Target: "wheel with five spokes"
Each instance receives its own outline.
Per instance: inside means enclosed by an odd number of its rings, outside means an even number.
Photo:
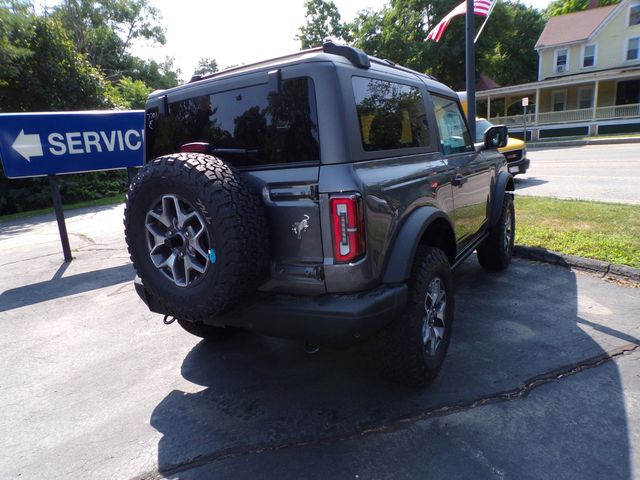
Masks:
[[[423,387],[429,384],[437,375],[443,363],[450,342],[453,317],[453,309],[454,301],[452,276],[449,262],[444,252],[434,247],[420,246],[417,251],[409,284],[409,296],[404,314],[392,322],[379,334],[378,341],[381,351],[379,358],[383,372],[393,380],[414,387]]]
[[[125,211],[125,235],[130,255],[137,273],[154,302],[163,313],[185,321],[204,323],[238,302],[247,294],[255,290],[266,274],[268,267],[269,249],[266,219],[260,199],[242,179],[237,171],[216,157],[194,153],[180,153],[157,158],[145,166],[133,180],[128,193]]]

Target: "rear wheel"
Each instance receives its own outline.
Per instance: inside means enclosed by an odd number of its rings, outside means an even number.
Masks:
[[[390,324],[380,333],[378,341],[381,349],[379,357],[383,371],[392,380],[413,387],[423,387],[429,384],[437,375],[442,365],[450,343],[454,303],[453,284],[450,266],[445,253],[441,249],[421,245],[418,249],[409,285],[409,297],[404,314]]]
[[[515,233],[515,212],[512,193],[505,192],[501,214],[495,225],[490,229],[488,238],[477,248],[477,257],[479,262],[482,267],[488,270],[505,270],[510,264],[513,252]]]

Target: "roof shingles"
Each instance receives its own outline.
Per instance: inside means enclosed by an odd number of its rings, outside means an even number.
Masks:
[[[596,29],[618,5],[611,5],[605,7],[597,8],[569,14],[553,17],[548,21],[535,46],[536,49],[545,48],[587,40]]]

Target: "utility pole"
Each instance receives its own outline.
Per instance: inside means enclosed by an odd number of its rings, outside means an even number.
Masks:
[[[474,36],[475,32],[474,15],[474,0],[466,0],[466,33],[465,37],[466,45],[466,79],[467,107],[468,123],[470,130],[472,141],[475,142],[476,97],[475,92],[475,53]]]

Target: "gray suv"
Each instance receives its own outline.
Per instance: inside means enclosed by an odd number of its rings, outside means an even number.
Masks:
[[[426,386],[440,370],[450,341],[454,309],[452,270],[475,250],[481,266],[493,270],[505,269],[511,261],[515,227],[513,181],[497,148],[506,145],[507,129],[499,125],[486,131],[483,144],[474,144],[455,92],[426,75],[365,54],[357,49],[328,42],[322,47],[193,79],[188,84],[151,94],[146,106],[146,164],[131,183],[126,202],[125,234],[136,273],[135,290],[152,311],[165,315],[166,323],[175,318],[186,331],[203,338],[220,339],[240,329],[303,340],[315,345],[345,346],[367,337],[377,346],[381,369],[394,379],[411,386]]]

